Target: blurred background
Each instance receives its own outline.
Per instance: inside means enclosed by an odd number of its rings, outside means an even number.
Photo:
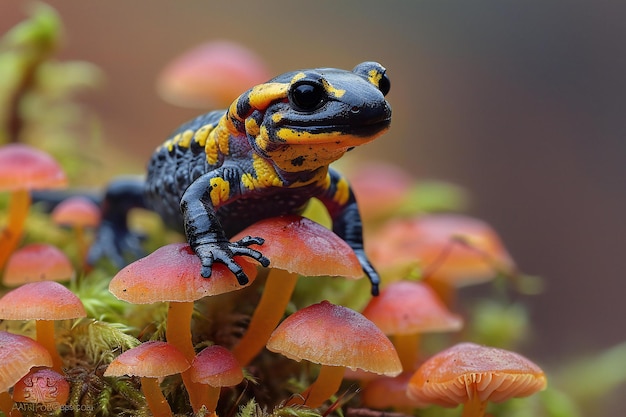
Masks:
[[[626,316],[624,293],[626,214],[626,119],[623,115],[626,99],[626,26],[624,22],[626,3],[607,1],[525,1],[521,2],[451,1],[314,1],[215,2],[191,0],[175,2],[163,0],[107,1],[51,1],[63,20],[66,34],[59,58],[91,61],[102,69],[105,78],[101,88],[81,97],[101,119],[104,141],[141,167],[154,149],[177,125],[201,112],[168,105],[156,95],[155,82],[159,71],[174,57],[190,47],[211,39],[231,39],[255,51],[265,60],[272,74],[300,68],[327,66],[349,69],[366,59],[380,61],[387,69],[393,85],[388,98],[394,109],[393,129],[385,136],[348,156],[360,160],[378,159],[402,166],[419,178],[445,180],[464,187],[472,198],[468,212],[494,225],[523,271],[545,278],[546,290],[523,301],[530,306],[534,332],[525,353],[542,364],[603,350],[626,340],[622,318]],[[0,18],[0,32],[4,32],[26,16],[28,1],[3,2]],[[626,414],[623,392],[607,398],[608,415]]]

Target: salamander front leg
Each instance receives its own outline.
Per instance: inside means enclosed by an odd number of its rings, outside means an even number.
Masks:
[[[215,195],[219,193],[215,185],[222,182],[215,181],[216,175],[200,177],[186,190],[181,201],[181,208],[184,220],[185,231],[189,244],[201,260],[202,267],[201,275],[208,279],[211,275],[214,262],[222,263],[234,274],[241,285],[247,284],[249,280],[240,265],[234,260],[234,256],[247,256],[256,260],[264,266],[269,266],[269,260],[258,251],[247,247],[253,244],[261,245],[265,242],[262,238],[248,236],[236,242],[229,242],[216,215],[213,200],[217,201]]]

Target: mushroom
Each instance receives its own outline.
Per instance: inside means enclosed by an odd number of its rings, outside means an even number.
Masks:
[[[54,321],[85,317],[86,313],[83,305],[76,295],[59,283],[52,281],[43,281],[25,284],[5,294],[0,300],[0,319],[9,320],[29,320],[34,319],[36,323],[37,341],[47,349],[53,361],[52,368],[58,372],[62,372],[62,360],[56,348],[54,329]]]
[[[305,360],[315,363],[321,364],[320,372],[315,382],[302,393],[300,398],[295,398],[289,401],[290,404],[305,404],[312,408],[318,407],[339,389],[346,368],[362,370],[388,376],[396,376],[403,370],[392,343],[372,322],[359,313],[346,307],[335,305],[326,300],[297,311],[288,317],[275,329],[267,343],[267,349],[297,361]]]
[[[3,283],[7,286],[16,286],[31,282],[44,281],[66,281],[71,279],[74,275],[74,269],[68,257],[59,249],[52,245],[41,243],[34,243],[25,246],[12,253],[7,262],[3,278]]]
[[[419,261],[425,281],[435,289],[446,304],[450,305],[454,295],[454,288],[489,281],[500,271],[514,272],[515,265],[495,231],[483,221],[466,216],[449,214],[433,214],[394,220],[388,223],[372,238],[368,253],[373,263],[382,271],[402,269]]]
[[[265,241],[261,249],[266,257],[270,259],[270,269],[261,298],[254,312],[246,332],[232,351],[239,363],[245,366],[262,350],[270,335],[283,316],[296,284],[298,275],[311,276],[340,276],[352,279],[362,278],[363,274],[359,261],[350,246],[329,229],[307,218],[295,215],[291,215],[265,219],[254,224],[235,236],[233,241],[246,236],[263,236]]]
[[[397,281],[389,284],[382,289],[379,296],[371,299],[362,312],[364,316],[376,324],[386,335],[390,336],[397,351],[404,370],[410,371],[415,369],[418,357],[420,335],[429,332],[443,332],[459,330],[464,322],[461,317],[450,312],[434,291],[427,285],[421,282],[407,281]]]
[[[101,218],[101,209],[91,200],[82,196],[74,196],[66,199],[57,205],[51,213],[52,220],[58,225],[72,228],[76,237],[78,249],[78,258],[82,264],[85,260],[88,246],[84,233],[86,229],[94,229],[99,225]]]
[[[0,369],[0,410],[7,416],[12,415],[13,401],[8,391],[12,387],[33,367],[38,366],[52,366],[52,359],[45,347],[28,337],[11,333],[0,331]]]
[[[271,77],[262,60],[254,53],[242,45],[234,42],[221,40],[203,43],[182,54],[164,68],[158,77],[157,84],[157,89],[161,97],[166,101],[179,106],[199,108],[219,108],[229,105],[242,92],[255,85],[263,83]]]
[[[181,351],[190,363],[194,360],[195,352],[191,332],[191,320],[195,301],[207,296],[216,295],[244,288],[223,263],[214,265],[211,278],[201,277],[201,262],[187,243],[175,243],[161,247],[149,255],[134,262],[120,270],[110,282],[109,289],[116,298],[135,304],[149,304],[157,302],[169,302],[166,330],[166,340]],[[201,407],[197,399],[204,387],[191,381],[189,372],[183,372],[182,376],[195,412]],[[256,268],[254,264],[243,257],[236,257],[237,261],[250,279],[249,286],[256,276]]]
[[[219,397],[221,387],[228,387],[238,385],[243,379],[243,374],[241,366],[231,352],[223,346],[216,345],[212,345],[201,351],[194,359],[191,365],[190,374],[192,381],[206,386],[201,399],[200,403],[206,406],[209,412],[214,412],[216,408]]]
[[[16,143],[18,144],[8,144],[0,147],[0,191],[7,191],[11,192],[7,224],[0,237],[0,269],[3,267],[8,257],[16,247],[21,237],[26,217],[32,200],[28,191],[63,187],[68,183],[64,172],[54,159],[46,153],[27,145]]]
[[[547,383],[545,375],[541,368],[523,356],[510,351],[468,343],[460,343],[435,355],[423,363],[409,381],[407,392],[409,396],[419,401],[449,407],[455,407],[464,404],[463,417],[483,417],[488,401],[501,402],[510,398],[528,396],[545,388]]]
[[[154,417],[163,417],[172,416],[172,411],[159,386],[159,379],[171,375],[181,373],[188,369],[190,365],[183,353],[169,343],[160,341],[149,341],[124,352],[111,362],[104,373],[104,377],[129,375],[140,377],[142,391],[146,399],[147,404]]]
[[[54,411],[66,404],[69,398],[70,386],[65,377],[52,369],[43,367],[32,368],[30,372],[19,380],[15,385],[13,389],[13,401],[40,404],[48,411]]]
[[[379,376],[368,381],[361,390],[361,401],[365,406],[377,409],[387,409],[392,408],[407,415],[413,415],[412,410],[419,407],[424,407],[425,404],[407,395],[407,385],[414,372],[404,371],[399,376],[391,377]]]

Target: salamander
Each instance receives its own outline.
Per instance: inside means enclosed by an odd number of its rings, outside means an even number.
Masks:
[[[103,201],[103,222],[89,256],[90,263],[105,256],[121,264],[123,251],[139,252],[139,240],[126,227],[126,214],[131,207],[141,206],[156,211],[168,225],[184,232],[190,245],[201,260],[203,277],[210,278],[214,262],[224,263],[243,285],[249,280],[240,266],[233,260],[233,256],[248,256],[268,267],[269,261],[262,253],[263,237],[248,237],[232,243],[229,238],[258,220],[279,215],[302,213],[310,199],[315,197],[325,205],[331,217],[333,231],[352,247],[372,285],[372,294],[378,294],[379,276],[364,252],[361,220],[356,199],[347,179],[329,165],[353,148],[372,141],[388,129],[391,119],[391,108],[385,98],[391,86],[384,67],[374,62],[363,62],[350,71],[331,68],[321,68],[293,71],[278,76],[243,93],[225,110],[206,113],[180,126],[156,149],[149,162],[146,180],[120,179],[109,186]],[[251,244],[261,245],[260,251],[249,248]]]

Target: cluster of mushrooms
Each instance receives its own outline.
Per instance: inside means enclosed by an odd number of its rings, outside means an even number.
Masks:
[[[487,403],[530,395],[546,387],[546,376],[538,366],[515,352],[469,343],[458,343],[428,358],[421,357],[420,336],[429,332],[455,332],[463,327],[463,318],[450,311],[456,287],[482,281],[495,269],[512,267],[512,262],[496,236],[484,223],[461,216],[443,215],[418,216],[385,222],[368,239],[370,257],[384,277],[381,293],[359,311],[323,300],[285,315],[299,277],[330,276],[356,280],[364,275],[352,249],[329,229],[306,217],[288,216],[267,219],[250,226],[238,236],[264,236],[263,252],[271,261],[258,304],[241,339],[231,348],[205,342],[200,349],[193,341],[194,303],[203,298],[238,291],[243,288],[226,268],[217,264],[210,279],[200,277],[200,262],[186,243],[170,243],[120,270],[110,282],[109,291],[119,299],[134,304],[168,303],[166,330],[164,340],[149,340],[119,354],[106,368],[104,377],[138,376],[147,405],[154,416],[174,415],[160,384],[165,376],[180,374],[194,414],[216,413],[221,392],[242,382],[245,370],[264,349],[298,362],[308,360],[318,377],[308,387],[284,400],[283,406],[319,408],[340,391],[343,379],[359,381],[361,405],[376,409],[393,409],[409,413],[418,408],[433,405],[453,407],[463,404],[463,417],[485,415]],[[68,398],[67,362],[58,352],[55,340],[55,320],[73,320],[87,315],[80,299],[58,280],[69,279],[74,271],[59,249],[43,244],[20,245],[32,190],[65,186],[65,176],[53,159],[40,151],[19,144],[0,146],[0,190],[11,192],[7,218],[0,240],[0,267],[4,272],[4,287],[8,287],[0,301],[0,320],[35,320],[35,334],[30,336],[0,331],[0,409],[7,416],[21,415],[18,404],[33,403],[62,409]],[[88,244],[81,231],[98,223],[98,213],[86,199],[68,199],[51,215],[55,222],[76,229],[79,258],[83,259]],[[388,181],[386,190],[376,190],[376,181],[355,181],[356,192],[362,189],[364,218],[370,214],[369,207],[381,210],[380,200],[393,204],[402,193],[388,187],[403,181]],[[402,275],[418,258],[423,265],[423,280],[403,279]],[[247,258],[237,259],[253,285],[260,266]],[[367,195],[378,195],[368,207]]]

